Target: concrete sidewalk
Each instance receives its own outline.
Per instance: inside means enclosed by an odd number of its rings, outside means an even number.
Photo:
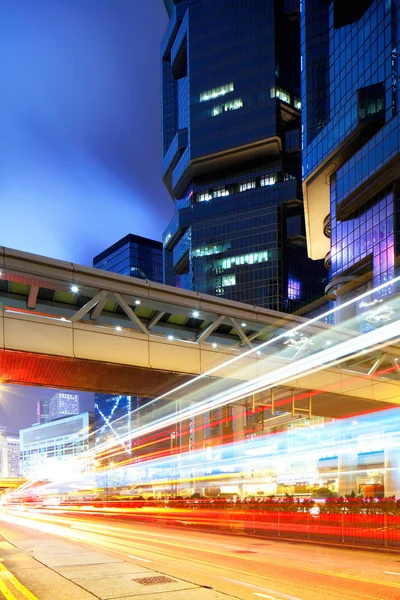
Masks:
[[[234,597],[152,570],[141,565],[89,549],[82,545],[22,527],[0,523],[0,593],[8,600],[179,600],[234,600]]]

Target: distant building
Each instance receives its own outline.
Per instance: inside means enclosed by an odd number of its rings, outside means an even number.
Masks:
[[[58,392],[48,400],[48,410],[49,418],[47,422],[52,421],[69,416],[79,414],[79,395],[67,392]]]
[[[20,466],[20,442],[18,436],[9,436],[2,434],[0,436],[0,478],[14,477],[18,477],[21,471]]]
[[[78,455],[89,449],[89,433],[92,420],[91,416],[87,411],[83,413],[40,425],[36,425],[20,431],[20,445],[22,464],[22,474],[31,478],[34,477],[44,479],[56,479],[58,474],[66,480],[72,474],[82,472],[85,465],[76,461]]]
[[[37,412],[36,410],[37,418],[37,423],[41,424],[48,423],[50,420],[49,409],[49,400],[48,398],[46,399],[41,399],[37,401]]]
[[[102,394],[98,393],[95,397],[95,418],[94,435],[96,447],[103,443],[112,442],[118,447],[117,440],[123,438],[142,424],[151,422],[157,418],[156,410],[150,398],[140,398],[135,396]],[[153,456],[168,451],[171,447],[169,432],[165,435],[161,434],[161,440],[156,439],[151,441],[144,452],[140,447],[141,443],[140,439],[129,440],[129,438],[121,443],[125,448],[125,456],[122,452],[118,457],[119,462],[135,462],[138,456],[149,455]]]
[[[132,234],[129,234],[102,252],[93,259],[93,267],[104,270],[142,279],[163,283],[163,252],[161,243],[153,240]]]
[[[121,395],[117,395],[101,394],[95,394],[95,444],[98,445],[109,440],[118,438],[131,431],[131,420],[132,402],[134,405],[136,409],[136,397]]]

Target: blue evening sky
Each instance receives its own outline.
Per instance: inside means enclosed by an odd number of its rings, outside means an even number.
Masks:
[[[160,81],[159,46],[168,21],[163,0],[2,0],[0,24],[0,70],[1,74],[0,119],[1,140],[0,151],[1,245],[90,265],[94,256],[129,232],[160,240],[162,233],[173,214],[173,204],[161,181],[160,106]]]
[[[160,81],[159,48],[168,20],[163,0],[2,0],[0,14],[0,132],[0,196],[1,210],[0,245],[84,264],[91,265],[93,257],[129,232],[159,240],[173,213],[173,203],[161,182],[160,103]],[[35,422],[35,400],[53,394],[51,390],[4,385],[0,391],[0,419],[12,432]],[[82,409],[93,409],[93,394],[81,394]]]

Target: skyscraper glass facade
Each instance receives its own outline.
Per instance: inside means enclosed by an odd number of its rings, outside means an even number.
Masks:
[[[103,270],[115,272],[124,275],[154,281],[159,283],[163,283],[163,264],[162,243],[139,236],[129,234],[98,255],[93,260],[93,266]]]
[[[308,261],[305,245],[305,232],[301,197],[300,124],[300,77],[298,4],[291,2],[276,3],[272,0],[177,0],[165,3],[171,19],[161,46],[163,179],[175,203],[176,213],[163,237],[165,283],[234,300],[279,310],[294,311],[323,292],[326,274],[322,265]]]
[[[155,407],[151,403],[151,399],[125,395],[113,395],[96,393],[94,402],[95,412],[95,444],[96,446],[122,438],[134,429],[140,426],[141,419],[146,416],[153,413]],[[135,461],[135,446],[140,444],[140,440],[135,439],[131,441],[123,441],[122,443],[125,449],[125,460],[130,460]],[[165,443],[156,441],[149,445],[148,453],[152,454],[164,449]],[[170,442],[168,438],[167,443],[167,449]]]
[[[131,412],[136,406],[135,402],[136,398],[129,396],[121,395],[95,394],[95,444],[98,445],[105,442],[116,439],[130,432],[132,426],[131,421],[132,417]]]
[[[341,1],[303,0],[301,18],[303,133],[303,167],[306,222],[309,255],[316,259],[326,256],[326,263],[331,269],[330,283],[327,288],[328,297],[341,303],[348,293],[390,282],[396,274],[396,259],[400,251],[400,136],[398,72],[400,4],[397,0],[369,0],[351,3]],[[389,285],[375,297],[376,303],[393,293],[394,287]],[[371,313],[371,307],[360,301],[356,309],[357,314]]]

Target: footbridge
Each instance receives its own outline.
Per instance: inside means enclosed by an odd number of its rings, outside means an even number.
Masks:
[[[199,390],[218,381],[228,388],[283,368],[302,358],[352,340],[355,332],[316,321],[205,295],[6,248],[0,248],[0,378],[1,382],[153,397],[160,396],[191,381],[190,390]],[[348,350],[335,365],[331,359],[324,370],[305,371],[265,389],[251,391],[252,401],[274,408],[274,404],[323,416],[338,417],[400,404],[399,345],[393,328],[387,343],[372,343],[364,350]],[[397,323],[398,307],[392,299],[388,324]],[[170,396],[177,398],[186,391],[177,391]]]

